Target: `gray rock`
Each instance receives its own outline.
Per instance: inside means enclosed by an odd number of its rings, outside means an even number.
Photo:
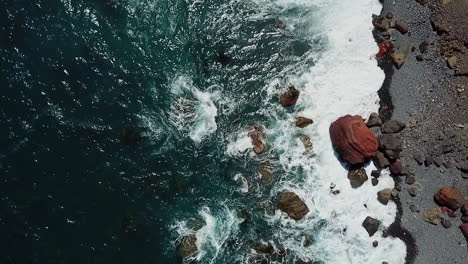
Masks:
[[[361,186],[364,182],[368,180],[368,177],[364,168],[358,168],[356,169],[350,169],[348,173],[348,178],[350,181],[351,185],[353,188],[357,188]]]
[[[371,175],[373,177],[378,178],[380,176],[381,172],[380,170],[372,170]]]
[[[440,167],[442,165],[443,161],[441,157],[435,157],[433,158],[434,164],[438,167]]]
[[[450,222],[451,221],[445,218],[441,218],[441,223],[444,228],[449,229],[452,225],[452,223]]]
[[[382,121],[378,113],[371,113],[369,117],[366,125],[369,127],[381,126],[382,125]]]
[[[389,158],[395,160],[399,158],[402,150],[402,144],[401,140],[395,137],[394,135],[390,134],[383,134],[385,135],[381,135],[378,137],[379,143],[379,149]]]
[[[363,222],[362,225],[365,228],[371,238],[378,230],[381,222],[378,220],[374,218],[368,216]]]
[[[375,155],[372,159],[372,162],[373,160],[375,167],[379,169],[383,169],[389,166],[390,163],[383,153],[379,151],[377,151]]]
[[[416,162],[420,165],[422,165],[423,164],[425,160],[424,155],[420,152],[415,152],[417,153],[413,153],[413,157]]]
[[[393,119],[384,123],[382,127],[382,132],[385,133],[397,133],[402,131],[406,126],[406,124],[399,120]]]
[[[410,211],[414,213],[419,213],[420,211],[417,205],[413,204],[412,203],[409,207]]]
[[[465,172],[463,173],[468,173],[468,161],[463,161],[465,162],[461,162],[459,166],[460,171]]]

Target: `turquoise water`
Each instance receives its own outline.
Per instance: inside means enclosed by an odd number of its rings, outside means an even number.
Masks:
[[[276,224],[265,219],[264,214],[273,214],[272,186],[286,179],[300,183],[304,174],[300,169],[286,172],[278,163],[280,151],[273,150],[254,159],[249,153],[230,155],[229,150],[237,135],[253,124],[272,125],[279,116],[272,116],[264,107],[277,104],[277,99],[270,96],[265,88],[276,80],[282,85],[291,76],[298,75],[313,64],[326,47],[326,40],[312,28],[319,15],[312,7],[301,4],[243,0],[222,1],[166,0],[56,0],[0,1],[0,230],[0,263],[175,263],[175,246],[182,235],[202,229],[205,243],[200,263],[237,263],[245,261],[252,245],[260,240],[281,243],[274,234]],[[256,176],[256,167],[267,161],[274,168],[273,182],[263,184]],[[133,145],[121,141],[121,129],[135,126],[142,134],[142,140]],[[242,175],[249,183],[249,191],[244,193],[235,175]],[[295,252],[287,250],[285,263],[290,263],[297,257]],[[275,29],[274,25],[282,20],[287,26],[285,31]],[[230,59],[226,65],[220,62],[219,54],[226,54]],[[246,214],[249,220],[241,223]]]

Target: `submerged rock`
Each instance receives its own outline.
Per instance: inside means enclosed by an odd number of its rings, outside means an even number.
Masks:
[[[257,173],[262,181],[265,182],[271,182],[272,180],[272,168],[267,164],[262,164],[264,165],[260,165],[257,170]]]
[[[282,211],[288,214],[288,216],[297,221],[297,220],[301,220],[309,211],[308,207],[307,206],[295,193],[291,192],[285,192],[281,194],[280,195],[278,199],[277,206],[281,211]]]
[[[333,147],[340,155],[342,159],[352,164],[362,163],[369,158],[373,157],[377,151],[378,143],[376,138],[372,131],[365,124],[361,116],[353,116],[347,115],[340,118],[331,124],[329,131]]]
[[[303,117],[299,116],[301,117],[296,117],[296,126],[300,128],[302,128],[306,127],[311,124],[313,124],[313,120],[309,118]]]
[[[294,105],[297,101],[300,93],[299,92],[294,86],[290,86],[287,91],[280,96],[280,102],[282,106],[286,107]]]
[[[378,230],[380,225],[380,221],[374,218],[368,216],[363,222],[362,225],[365,228],[371,238]]]
[[[361,186],[364,182],[368,180],[368,177],[364,168],[353,168],[355,169],[350,169],[348,173],[348,178],[352,187],[353,188],[357,188]]]
[[[253,147],[254,145],[253,149],[256,154],[260,154],[264,152],[266,148],[265,145],[265,141],[262,129],[260,127],[256,126],[255,126],[253,130],[248,133],[248,135],[251,139]]]
[[[197,245],[196,246],[197,239],[195,235],[191,235],[182,239],[181,243],[178,245],[177,250],[177,257],[179,261],[182,261],[187,258],[195,254],[198,250]]]
[[[310,151],[313,147],[313,143],[311,141],[310,137],[306,135],[302,135],[300,138],[301,142],[303,143],[304,147],[307,150],[305,151]]]
[[[442,188],[435,194],[434,198],[439,205],[448,207],[450,209],[454,211],[455,211],[461,207],[464,203],[464,198],[460,192],[456,189],[451,187],[446,187],[448,188]]]
[[[379,202],[385,205],[387,205],[392,196],[392,189],[388,188],[382,190],[377,193],[377,198]]]

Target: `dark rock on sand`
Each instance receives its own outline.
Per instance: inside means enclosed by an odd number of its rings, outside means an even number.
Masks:
[[[363,222],[362,225],[365,228],[371,238],[378,230],[380,225],[380,221],[374,218],[368,216]]]
[[[394,28],[398,30],[400,33],[405,34],[409,31],[409,28],[407,23],[403,21],[399,20],[396,20],[395,23]]]
[[[256,126],[255,126],[253,131],[249,131],[248,135],[251,139],[253,147],[254,145],[253,149],[256,154],[260,154],[264,152],[266,148],[265,145],[265,140],[262,129],[260,127]]]
[[[366,125],[369,127],[381,126],[382,125],[382,121],[378,113],[371,113],[367,121]]]
[[[357,188],[361,186],[364,182],[368,180],[368,177],[364,168],[351,168],[348,173],[348,178],[352,187],[353,188]]]
[[[396,160],[390,164],[389,169],[392,175],[397,176],[398,176],[402,175],[403,167],[403,166],[400,160]]]
[[[433,164],[434,160],[433,162],[433,157],[431,155],[427,155],[425,159],[425,162],[424,163],[426,167],[427,167]]]
[[[382,132],[385,133],[397,133],[402,131],[406,126],[407,125],[403,122],[399,120],[392,119],[384,123],[382,127]]]
[[[454,211],[455,211],[459,208],[464,204],[464,198],[460,192],[456,189],[451,187],[445,187],[447,188],[442,188],[435,194],[434,198],[437,203],[442,206],[445,206]]]
[[[455,69],[456,67],[458,62],[458,58],[456,56],[452,56],[448,58],[447,59],[447,65],[450,67],[448,68]]]
[[[380,177],[381,173],[381,171],[379,170],[372,170],[371,175],[372,177],[376,177],[376,178]]]
[[[182,239],[181,243],[178,245],[177,250],[177,257],[179,261],[181,261],[191,256],[197,252],[198,251],[197,244],[196,246],[197,239],[195,235],[191,235]]]
[[[441,218],[441,223],[444,228],[449,229],[452,225],[452,223],[450,222],[451,221],[445,218]]]
[[[294,105],[297,101],[299,96],[299,92],[294,86],[290,86],[287,91],[280,96],[280,102],[282,106],[286,107]]]
[[[381,203],[385,205],[387,205],[389,200],[391,199],[392,193],[392,189],[388,188],[382,190],[377,193],[377,200]]]
[[[418,193],[418,189],[414,187],[411,187],[407,189],[409,194],[411,195],[409,196],[416,197]]]
[[[425,159],[424,155],[422,153],[418,152],[414,153],[413,152],[413,157],[416,162],[420,165],[422,165],[424,163]]]
[[[377,139],[373,133],[365,124],[361,116],[353,116],[347,115],[340,118],[331,124],[329,131],[333,147],[340,155],[342,159],[352,164],[362,163],[369,158],[374,156],[378,146],[378,142]]]
[[[295,193],[291,192],[286,192],[281,194],[280,195],[277,203],[277,207],[284,212],[288,214],[288,216],[297,221],[298,220],[302,219],[309,211],[308,207],[307,206]]]
[[[390,134],[379,135],[379,149],[389,158],[393,160],[394,160],[398,159],[402,150],[402,144],[401,140]]]
[[[411,185],[415,183],[416,182],[416,178],[413,176],[415,175],[409,174],[407,176],[406,174],[405,182],[406,184]]]
[[[385,17],[380,16],[376,15],[373,15],[373,20],[372,22],[376,30],[377,29],[379,31],[385,31],[391,28],[391,20]]]
[[[414,213],[419,213],[420,211],[417,205],[413,204],[412,203],[409,207],[410,211]]]
[[[419,44],[419,49],[422,54],[426,53],[429,47],[429,43],[426,41],[424,41]]]
[[[297,127],[302,128],[306,127],[311,124],[313,124],[313,120],[309,118],[303,117],[296,117],[296,123],[295,123]]]
[[[376,151],[376,153],[372,160],[373,161],[375,166],[379,169],[383,169],[390,165],[390,163],[383,153],[379,151]]]

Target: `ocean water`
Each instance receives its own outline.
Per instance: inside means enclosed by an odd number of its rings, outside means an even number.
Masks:
[[[199,263],[256,263],[252,246],[261,241],[270,243],[282,252],[281,260],[269,257],[260,263],[293,263],[300,259],[317,263],[404,263],[407,248],[399,239],[382,236],[382,229],[371,238],[360,224],[368,216],[379,218],[385,227],[392,223],[396,214],[396,204],[381,205],[376,199],[376,192],[394,184],[385,170],[376,188],[367,181],[361,188],[352,189],[346,176],[347,172],[333,152],[328,133],[329,124],[344,114],[359,114],[365,117],[378,109],[378,91],[385,77],[374,59],[377,49],[371,33],[371,14],[380,12],[379,0],[5,0],[0,2],[0,239],[0,263],[176,263],[175,248],[184,236],[196,234],[199,251],[187,261]],[[285,190],[295,191],[308,206],[311,212],[297,223],[275,208],[277,194]],[[248,132],[254,124],[263,127],[268,150],[260,155],[254,154]],[[277,96],[291,83],[302,93],[293,108],[280,107]],[[132,127],[143,136],[136,142],[122,140],[121,130]],[[272,182],[261,181],[257,172],[258,167],[266,164],[272,168]],[[303,129],[295,128],[294,118],[299,115],[311,117],[315,124]],[[301,136],[309,136],[314,149],[307,152],[301,141]],[[274,27],[280,20],[286,25],[285,31]],[[337,196],[330,192],[331,185],[341,191]],[[311,246],[303,247],[305,238],[313,242]],[[224,62],[219,54],[226,54],[230,59]],[[372,247],[373,240],[380,242],[377,248]]]

